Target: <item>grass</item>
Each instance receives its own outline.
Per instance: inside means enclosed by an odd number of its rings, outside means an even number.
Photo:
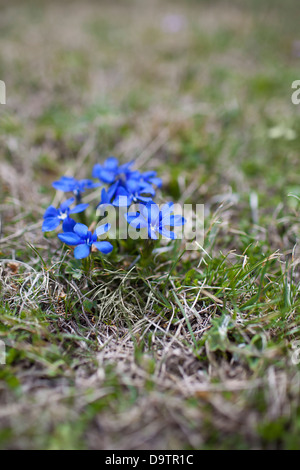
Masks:
[[[0,365],[0,448],[10,449],[299,449],[300,423],[298,345],[300,329],[299,308],[299,178],[300,108],[291,104],[291,83],[298,78],[299,60],[295,53],[298,30],[297,1],[287,1],[284,10],[279,1],[223,2],[192,1],[180,2],[90,2],[15,2],[1,6],[0,79],[6,82],[7,104],[0,106],[0,196],[1,226],[0,251],[0,339],[6,343],[6,365]],[[139,169],[156,169],[164,184],[159,199],[205,204],[205,242],[202,250],[186,252],[179,242],[170,244],[170,250],[156,256],[151,267],[135,263],[137,247],[120,245],[103,263],[96,255],[94,269],[86,273],[54,235],[42,236],[41,227],[42,214],[53,199],[58,204],[62,195],[54,193],[50,183],[65,173],[87,178],[94,163],[102,161],[112,153],[124,162],[134,158]],[[170,30],[170,14],[179,15],[179,32]]]

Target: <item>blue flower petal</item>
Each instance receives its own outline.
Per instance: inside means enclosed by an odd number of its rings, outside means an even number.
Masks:
[[[127,215],[127,222],[133,227],[137,229],[148,227],[148,223],[147,222],[143,217],[142,215],[138,215],[137,217],[129,216],[128,216],[129,214],[125,214],[125,216]]]
[[[150,221],[147,205],[141,204],[139,205],[139,209],[141,213],[145,219],[145,220],[149,220]]]
[[[118,181],[111,185],[111,187],[107,190],[107,192],[105,188],[102,189],[101,194],[101,199],[99,205],[99,206],[104,204],[107,205],[111,205],[112,203],[111,201],[119,185],[119,183]]]
[[[149,201],[146,206],[143,206],[147,209],[142,209],[143,216],[147,210],[147,215],[149,223],[154,226],[158,222],[159,216],[160,210],[159,212],[159,207],[157,204],[152,201]]]
[[[150,178],[149,181],[150,183],[154,185],[158,188],[161,188],[162,186],[162,181],[161,179],[157,177],[152,177],[154,178]]]
[[[122,207],[128,207],[131,203],[132,202],[132,198],[131,196],[125,188],[121,187],[119,187],[116,193],[116,196],[113,202],[114,207],[115,206]]]
[[[101,174],[102,166],[98,163],[94,165],[92,172],[92,177],[97,178],[99,178],[100,172]]]
[[[68,232],[64,233],[58,234],[58,238],[63,242],[69,245],[77,245],[81,242],[81,238],[76,234],[72,232]]]
[[[82,259],[88,257],[90,253],[91,249],[91,247],[86,244],[81,244],[77,246],[74,251],[74,257],[77,259]]]
[[[129,207],[131,204],[132,200],[131,198],[126,196],[120,195],[115,198],[113,202],[113,205],[119,207]]]
[[[112,157],[108,157],[105,162],[104,165],[105,168],[111,170],[116,170],[118,166],[118,159],[114,157],[110,156]]]
[[[162,218],[163,220],[165,216],[169,215],[173,212],[173,208],[174,204],[173,202],[169,202],[165,204],[164,204],[161,211]]]
[[[63,212],[65,212],[68,207],[69,209],[69,207],[74,201],[75,200],[74,197],[72,197],[63,202],[60,206],[60,210]]]
[[[111,228],[111,224],[107,223],[97,227],[95,231],[98,237],[99,237],[105,233]]]
[[[76,226],[76,221],[75,221],[69,217],[65,218],[67,219],[64,219],[62,226],[64,232],[72,232],[74,228],[75,224]]]
[[[143,172],[142,175],[143,179],[147,181],[148,180],[151,178],[155,177],[156,175],[156,171],[145,171],[147,172]]]
[[[118,188],[120,183],[118,182],[120,181],[117,181],[111,185],[107,192],[107,196],[109,200],[110,203],[113,196],[114,196]]]
[[[74,185],[76,181],[73,177],[69,177],[63,176],[60,180],[52,183],[52,185],[55,189],[60,190],[65,192],[72,191],[74,187]]]
[[[74,207],[74,208],[70,210],[70,214],[73,214],[82,212],[90,205],[88,204],[80,204]]]
[[[140,214],[137,212],[130,212],[125,214],[124,215],[124,216],[128,223],[131,223],[131,221],[138,217]]]
[[[182,216],[178,215],[171,215],[170,217],[169,224],[167,225],[174,226],[181,226],[185,224],[186,220]],[[162,221],[162,225],[166,225],[168,224],[164,223],[164,218]]]
[[[143,176],[140,172],[141,171],[136,170],[134,171],[130,171],[129,176],[128,174],[128,178],[132,179],[136,179],[140,180],[144,177]]]
[[[119,174],[125,173],[126,174],[130,172],[131,172],[130,168],[134,163],[134,161],[129,161],[131,162],[128,162],[124,164],[119,167]]]
[[[44,220],[42,227],[42,231],[45,232],[51,231],[56,229],[60,224],[60,220],[56,217],[49,217],[45,219]]]
[[[89,179],[83,179],[78,183],[84,187],[88,189],[93,189],[100,186],[100,183],[96,183]]]
[[[129,193],[133,194],[139,191],[140,189],[140,184],[138,180],[130,179],[126,182],[126,188]]]
[[[98,178],[104,182],[107,183],[112,183],[114,180],[116,175],[115,172],[107,170],[102,169],[100,173],[99,174]]]
[[[85,225],[81,223],[77,223],[73,229],[76,234],[82,239],[83,239],[87,236],[88,232],[88,227]]]
[[[106,254],[110,253],[113,249],[113,245],[110,243],[106,241],[98,241],[100,242],[95,242],[93,245],[101,252],[105,254]]]
[[[144,194],[149,194],[153,196],[155,195],[155,191],[153,187],[149,184],[148,183],[144,183],[140,185],[139,193]]]
[[[56,208],[52,205],[48,207],[45,212],[43,217],[45,218],[50,217],[56,217],[58,212]]]

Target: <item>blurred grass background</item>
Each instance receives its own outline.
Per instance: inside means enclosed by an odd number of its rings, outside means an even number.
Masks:
[[[84,140],[93,132],[96,140],[94,161],[114,152],[126,159],[135,157],[166,128],[170,136],[160,154],[150,162],[154,168],[159,163],[169,179],[182,172],[187,179],[197,171],[199,186],[206,184],[213,189],[216,180],[240,193],[257,190],[263,202],[278,203],[297,183],[299,124],[299,109],[291,103],[291,82],[297,78],[299,66],[299,43],[297,39],[297,2],[288,1],[283,8],[279,2],[212,2],[198,1],[149,3],[129,1],[96,2],[65,2],[62,6],[57,2],[13,2],[2,6],[0,75],[7,84],[7,106],[1,108],[1,132],[4,157],[22,172],[33,174],[40,182],[50,174],[55,176],[67,168]],[[22,143],[24,151],[14,151]]]

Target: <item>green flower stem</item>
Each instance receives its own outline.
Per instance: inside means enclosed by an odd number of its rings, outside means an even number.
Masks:
[[[91,254],[86,258],[82,259],[82,265],[83,271],[84,271],[86,275],[90,274],[90,273],[93,268],[94,260],[93,261],[93,257]]]
[[[85,211],[78,214],[78,218],[80,222],[81,223],[88,226],[87,220],[85,212]]]
[[[156,244],[156,240],[148,239],[146,240],[145,240],[144,244],[140,251],[140,265],[144,267],[151,266],[153,263],[153,258],[152,254],[153,250],[154,249]]]

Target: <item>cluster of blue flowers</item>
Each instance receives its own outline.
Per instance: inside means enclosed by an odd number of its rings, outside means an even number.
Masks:
[[[93,169],[92,177],[101,181],[97,183],[90,179],[77,180],[73,177],[63,176],[60,180],[53,183],[55,189],[68,193],[73,193],[73,197],[68,199],[57,208],[53,206],[48,207],[44,214],[42,230],[48,232],[56,229],[62,223],[63,233],[58,234],[59,239],[68,245],[75,247],[74,252],[75,259],[83,259],[90,255],[92,248],[104,254],[110,253],[113,249],[112,244],[107,241],[98,241],[98,237],[108,232],[111,224],[104,224],[97,227],[93,234],[86,225],[76,222],[70,215],[81,213],[88,208],[89,204],[82,203],[82,195],[86,190],[96,188],[105,184],[101,191],[101,197],[97,207],[104,207],[110,205],[117,207],[130,207],[132,203],[139,203],[139,210],[135,212],[127,212],[125,216],[128,223],[136,229],[147,228],[148,238],[156,240],[161,235],[170,239],[176,238],[175,233],[167,228],[184,225],[185,221],[183,217],[173,214],[173,203],[167,203],[160,210],[158,205],[153,201],[157,188],[162,187],[162,181],[157,176],[155,171],[142,172],[132,169],[134,161],[121,165],[115,157],[110,157],[102,164],[96,164]],[[71,207],[75,202],[75,206]]]
[[[97,164],[94,166],[92,176],[109,185],[110,185],[108,191],[102,190],[102,195],[100,203],[111,204],[115,206],[129,206],[133,203],[140,202],[145,203],[150,202],[155,195],[155,190],[152,186],[161,187],[162,183],[161,179],[156,177],[156,172],[142,172],[130,170],[134,162],[130,162],[122,165],[118,165],[118,160],[114,157],[109,157],[103,165]]]

